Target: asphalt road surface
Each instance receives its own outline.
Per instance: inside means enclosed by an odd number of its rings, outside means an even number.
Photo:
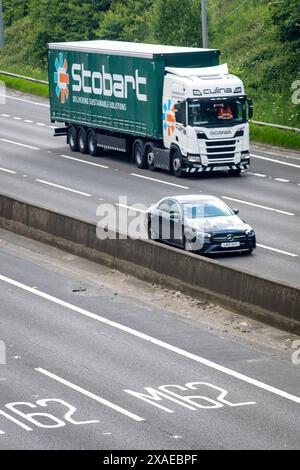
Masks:
[[[120,293],[117,282],[113,290],[102,282],[101,274],[97,277],[87,274],[84,279],[75,266],[76,260],[87,265],[86,272],[93,272],[92,264],[60,251],[0,230],[0,335],[2,351],[0,369],[0,449],[212,449],[299,449],[300,365],[293,364],[290,357],[264,347],[251,345],[249,341],[239,341],[174,315],[171,311]]]
[[[289,283],[296,286],[300,286],[300,211],[299,207],[300,191],[300,158],[284,150],[280,153],[253,148],[251,170],[238,178],[225,175],[208,175],[178,179],[164,172],[153,172],[138,169],[122,154],[112,154],[97,158],[70,152],[64,137],[54,138],[49,119],[49,106],[46,100],[14,93],[10,91],[5,103],[0,105],[0,191],[14,196],[91,221],[100,221],[95,212],[99,204],[107,203],[118,204],[120,196],[124,198],[122,204],[129,207],[138,203],[147,206],[158,201],[162,197],[177,194],[211,194],[221,197],[232,207],[240,208],[241,217],[253,226],[257,233],[258,247],[253,256],[227,256],[217,260],[222,263],[250,271],[264,277]]]

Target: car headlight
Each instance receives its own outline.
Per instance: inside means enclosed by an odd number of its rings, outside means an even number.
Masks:
[[[248,229],[245,231],[246,235],[250,237],[255,235],[255,233],[253,229]]]
[[[196,232],[197,237],[201,239],[205,239],[210,240],[211,236],[213,236],[209,233],[201,232]]]

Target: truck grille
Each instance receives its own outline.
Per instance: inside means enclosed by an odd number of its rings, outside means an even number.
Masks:
[[[230,140],[212,140],[206,141],[206,151],[208,160],[211,162],[222,159],[227,162],[233,161],[236,148],[236,139],[232,139]]]

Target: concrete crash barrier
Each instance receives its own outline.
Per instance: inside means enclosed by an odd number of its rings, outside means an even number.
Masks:
[[[0,195],[0,227],[67,251],[95,262],[126,272],[144,280],[164,285],[197,297],[204,297],[236,312],[295,333],[300,333],[300,289],[288,285],[263,278],[253,274],[220,264],[216,261],[192,254],[148,240],[114,239],[107,238],[103,240],[96,237],[96,224],[81,220],[4,195]]]

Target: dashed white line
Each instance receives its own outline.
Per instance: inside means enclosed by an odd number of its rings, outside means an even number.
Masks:
[[[34,123],[38,126],[42,127],[46,127],[46,124],[38,122]]]
[[[37,289],[35,289],[17,281],[0,274],[0,281],[1,281],[14,286],[39,297],[54,303],[79,314],[104,324],[136,337],[151,344],[181,356],[210,368],[213,369],[263,390],[291,401],[300,405],[300,397],[289,393],[243,374],[197,355],[153,337],[139,331],[118,323],[74,305],[57,298]]]
[[[22,119],[21,117],[15,116],[14,115],[13,119],[19,121],[23,120]]]
[[[274,248],[260,244],[257,244],[257,246],[268,250],[276,252],[287,255],[293,257],[298,257],[298,255],[293,253],[292,253],[282,250]]]
[[[136,177],[145,179],[156,182],[161,183],[163,184],[172,186],[184,189],[190,189],[190,188],[185,186],[169,182],[154,178],[153,178],[146,176],[138,174],[132,173],[131,172],[131,176],[135,176]]]
[[[17,172],[4,168],[0,168],[0,171],[12,174],[17,174]]]
[[[27,148],[35,150],[39,150],[41,149],[33,146],[28,145],[13,141],[2,138],[0,138],[0,142],[1,141],[11,144]]]
[[[118,203],[115,204],[119,207],[120,207],[128,209],[142,213],[146,213],[146,210],[144,210],[134,206],[129,206],[124,204]]]
[[[42,368],[35,368],[36,371],[56,381],[61,383],[66,386],[104,405],[120,413],[125,415],[134,420],[140,422],[145,420],[139,416],[99,396],[79,386],[78,386],[67,380],[58,376],[57,375]]]
[[[106,169],[110,168],[108,166],[99,164],[92,162],[87,161],[73,157],[66,155],[60,155],[60,157],[71,160],[82,163],[98,167]]]
[[[222,198],[228,200],[236,202],[243,204],[252,206],[267,210],[272,211],[286,215],[293,216],[296,214],[292,213],[278,209],[267,206],[261,205],[247,201],[242,200],[234,198],[223,196],[222,197]]]
[[[280,178],[275,178],[276,181],[280,182],[289,183],[290,181],[291,180]]]
[[[11,95],[4,94],[0,94],[1,97],[3,97],[18,101],[29,103],[35,105],[44,107],[48,107],[49,109],[50,105],[48,104],[42,103],[31,101],[32,100],[23,99],[11,96]]]
[[[264,157],[259,155],[251,154],[251,157],[264,160],[273,162],[284,165],[300,169],[300,165],[293,164],[291,163],[285,162],[275,159],[270,158],[268,157]]]
[[[3,113],[0,115],[3,117],[10,118],[11,116],[11,115]]]
[[[250,172],[247,173],[258,177],[265,178],[267,177],[267,175],[258,173]]]
[[[83,192],[67,187],[60,185],[47,181],[39,179],[35,179],[36,182],[54,187],[67,191],[81,195],[87,197],[92,197],[92,195],[87,193]]]
[[[25,123],[33,123],[33,121],[28,119],[24,120]]]

